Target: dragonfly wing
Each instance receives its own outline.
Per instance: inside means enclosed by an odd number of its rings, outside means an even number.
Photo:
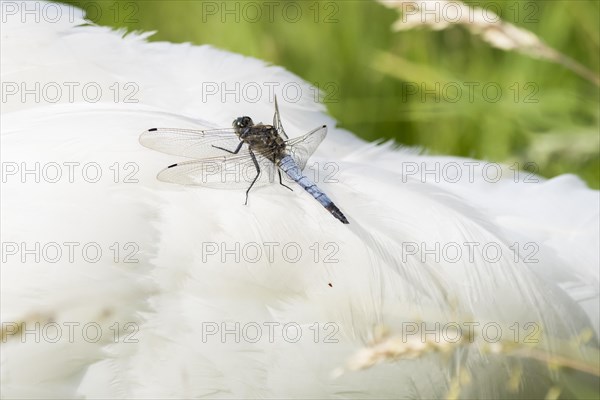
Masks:
[[[289,138],[288,137],[281,123],[279,110],[278,107],[277,98],[275,95],[275,112],[273,120],[273,125],[277,130],[283,137],[283,138],[287,140]]]
[[[223,151],[212,146],[222,147],[233,152],[239,144],[239,139],[232,128],[222,129],[199,130],[185,129],[161,128],[153,128],[142,133],[139,138],[140,144],[151,149],[159,151],[168,154],[192,158],[202,158],[211,157],[223,153]]]
[[[326,136],[327,132],[327,127],[324,125],[316,128],[304,135],[296,138],[290,139],[286,141],[286,147],[292,157],[300,169],[304,169],[308,160],[313,153]]]
[[[248,189],[257,174],[257,170],[249,152],[243,155],[237,155],[214,157],[178,163],[170,166],[160,172],[157,177],[160,181],[185,185],[191,185],[225,189]],[[276,165],[263,156],[255,153],[260,170],[260,175],[254,186],[261,186],[278,181],[277,169]]]

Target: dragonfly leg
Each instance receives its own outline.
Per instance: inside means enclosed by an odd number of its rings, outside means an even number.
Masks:
[[[260,172],[260,167],[256,158],[252,150],[250,149],[249,148],[249,152],[253,162],[257,170],[257,174],[251,184],[248,188],[246,192],[246,198],[245,205],[247,205],[248,201],[248,196],[249,192],[256,181],[260,175],[261,171]]]
[[[279,178],[280,184],[281,185],[287,188],[291,191],[293,191],[293,189],[286,185],[282,183],[282,177],[281,170],[278,169]]]
[[[223,150],[229,153],[233,154],[237,154],[240,150],[242,146],[244,143],[245,142],[241,141],[240,142],[236,149],[233,151],[217,146],[212,145],[212,147]]]

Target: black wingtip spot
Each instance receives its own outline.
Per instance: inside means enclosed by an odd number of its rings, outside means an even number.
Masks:
[[[175,164],[170,165],[166,168],[171,168],[177,166],[178,164],[177,163]]]
[[[157,128],[152,128],[148,130],[149,132],[156,131],[157,131]]]
[[[328,126],[324,125],[323,124],[322,128],[326,128]]]

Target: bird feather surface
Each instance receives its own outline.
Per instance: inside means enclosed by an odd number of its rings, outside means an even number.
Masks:
[[[2,264],[2,322],[60,323],[95,324],[108,335],[95,342],[76,337],[72,343],[65,334],[53,343],[9,337],[2,345],[2,387],[4,397],[69,398],[73,397],[350,398],[440,398],[447,394],[452,382],[448,360],[441,353],[401,360],[332,378],[331,374],[357,350],[373,340],[373,328],[382,324],[401,332],[404,323],[494,322],[506,329],[512,324],[539,323],[545,335],[540,347],[553,353],[561,340],[570,340],[590,326],[597,332],[599,195],[571,175],[524,185],[507,178],[496,182],[425,182],[397,166],[410,163],[431,170],[440,165],[478,161],[427,155],[419,151],[366,143],[341,128],[311,98],[310,86],[283,68],[207,46],[147,42],[148,33],[127,33],[85,24],[80,10],[73,19],[44,24],[11,20],[3,24],[2,82],[94,82],[108,94],[113,83],[134,82],[136,103],[116,102],[108,95],[96,102],[70,101],[65,95],[56,103],[25,101],[15,95],[2,105],[2,157],[3,163],[98,165],[104,175],[92,184],[76,174],[72,183],[65,176],[58,182],[6,179],[1,195],[3,241],[14,243],[97,243],[105,252],[96,263],[84,261],[48,263],[12,258]],[[319,125],[328,124],[329,135],[315,153],[320,177],[328,174],[322,163],[332,160],[339,169],[335,182],[318,182],[351,220],[343,227],[298,188],[292,193],[275,185],[252,192],[249,206],[234,192],[164,184],[155,175],[174,158],[139,146],[138,134],[154,125],[192,129],[202,126],[230,126],[232,119],[244,113],[270,122],[273,105],[265,99],[256,103],[229,101],[203,95],[206,83],[297,83],[304,94],[297,103],[280,103],[282,122],[291,138]],[[484,352],[485,343],[480,339],[457,357],[458,368],[466,368],[477,377],[460,395],[473,398],[519,397],[506,387],[516,360]],[[450,262],[407,252],[407,243],[434,248],[438,243],[494,243],[503,251],[494,262],[479,253]],[[554,373],[536,361],[522,360],[521,396],[545,395]],[[525,263],[510,249],[514,241],[539,245],[537,264]],[[109,248],[115,243],[137,245],[136,263],[116,262]],[[236,323],[248,330],[262,328],[262,341],[236,340]],[[255,262],[236,258],[235,246],[262,252]],[[113,341],[114,329],[126,336],[125,322],[137,327],[132,341]],[[281,339],[287,335],[286,324],[300,327],[302,335],[297,341]],[[134,180],[125,183],[123,166],[131,162]],[[286,245],[303,253],[298,259],[281,251]],[[210,254],[214,246],[235,251]],[[269,243],[275,244],[272,258],[267,256]],[[314,244],[322,251],[315,263]],[[336,262],[326,262],[332,248]],[[482,174],[483,161],[472,170]],[[271,326],[274,341],[265,340]],[[333,330],[335,341],[324,340]],[[206,334],[216,327],[220,334]]]

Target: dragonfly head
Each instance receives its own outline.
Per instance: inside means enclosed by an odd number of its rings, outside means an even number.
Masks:
[[[249,127],[253,125],[253,122],[251,118],[247,116],[243,116],[238,118],[234,120],[232,125],[238,134],[239,135],[243,133],[244,129]]]

